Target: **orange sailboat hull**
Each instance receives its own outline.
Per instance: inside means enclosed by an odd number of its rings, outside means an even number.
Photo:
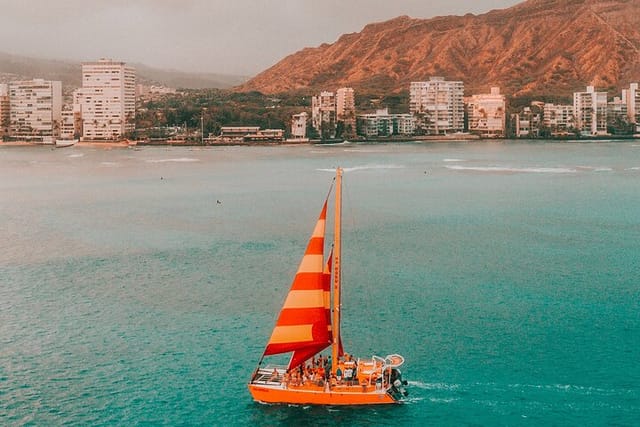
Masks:
[[[264,403],[276,404],[323,405],[333,405],[337,406],[352,405],[375,405],[400,403],[383,390],[376,390],[371,387],[363,391],[363,387],[358,386],[352,387],[339,387],[332,390],[325,390],[321,388],[280,388],[253,384],[249,384],[249,388],[254,400]]]

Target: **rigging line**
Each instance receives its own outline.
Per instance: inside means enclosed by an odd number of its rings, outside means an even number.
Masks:
[[[333,178],[330,185],[329,189],[326,196],[325,200],[326,202],[329,198],[334,187],[336,178],[334,176]]]
[[[343,251],[344,253],[345,248],[354,247],[358,247],[359,242],[355,216],[351,197],[350,196],[350,190],[348,180],[342,180],[342,195],[343,199],[342,208],[343,218],[347,217],[346,221],[343,220],[343,225],[348,222],[349,234],[354,237],[347,240],[351,243],[345,246],[344,239],[342,245]],[[349,347],[353,344],[350,339],[345,340],[344,334],[341,334],[340,339],[342,343],[343,347]],[[341,273],[342,279],[342,283],[349,283],[348,274],[348,268],[347,271],[346,280],[344,268]],[[344,298],[341,298],[340,310],[344,314],[343,305]],[[341,291],[344,295],[344,286]],[[343,319],[341,318],[341,324]]]

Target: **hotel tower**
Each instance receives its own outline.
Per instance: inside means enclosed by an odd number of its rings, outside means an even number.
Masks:
[[[74,93],[74,103],[79,106],[82,122],[82,134],[83,140],[116,140],[122,138],[126,133],[131,132],[135,129],[135,95],[136,83],[135,70],[124,63],[106,59],[102,59],[96,62],[87,62],[82,64],[82,87]]]

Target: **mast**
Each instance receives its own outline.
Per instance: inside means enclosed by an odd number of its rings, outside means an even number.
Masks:
[[[338,167],[336,171],[335,213],[335,227],[334,236],[333,259],[333,308],[332,331],[333,338],[332,347],[332,373],[335,374],[338,367],[338,363],[340,342],[340,296],[341,274],[341,195],[341,188],[342,168]]]

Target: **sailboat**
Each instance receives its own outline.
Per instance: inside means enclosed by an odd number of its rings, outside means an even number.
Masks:
[[[269,340],[248,385],[249,391],[255,401],[272,404],[331,405],[369,405],[392,404],[402,402],[407,393],[399,368],[404,362],[404,358],[396,353],[382,357],[374,355],[369,358],[358,358],[345,352],[342,345],[340,325],[341,305],[341,201],[342,169],[337,168],[335,180],[335,212],[333,248],[325,259],[325,230],[329,194],[325,200],[303,257]],[[263,364],[266,357],[291,353],[287,365]],[[321,353],[330,347],[330,355]]]

